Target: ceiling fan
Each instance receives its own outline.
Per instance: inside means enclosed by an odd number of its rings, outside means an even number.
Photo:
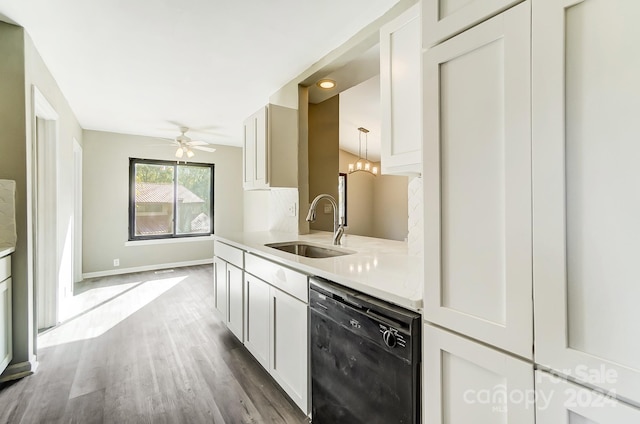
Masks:
[[[180,130],[181,134],[175,138],[172,142],[173,145],[178,147],[177,148],[175,155],[178,159],[182,158],[185,154],[188,158],[192,158],[194,155],[193,149],[210,152],[215,152],[216,148],[206,147],[209,144],[203,141],[193,140],[185,134],[190,128],[181,125]]]

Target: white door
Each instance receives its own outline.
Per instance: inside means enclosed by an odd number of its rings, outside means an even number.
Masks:
[[[444,330],[425,324],[423,330],[423,390],[424,396],[423,421],[428,424],[496,424],[533,424],[535,408],[534,397],[534,373],[532,364]]]
[[[634,407],[597,392],[559,378],[542,371],[536,371],[536,424],[635,424],[640,423],[640,409]]]
[[[227,296],[227,263],[218,257],[214,257],[213,268],[214,266],[214,309],[216,314],[221,321],[226,324],[227,320],[227,305],[228,301]]]
[[[507,8],[521,1],[522,0],[423,0],[423,46],[427,48],[458,33]]]
[[[244,289],[243,276],[243,270],[235,266],[228,263],[227,266],[227,278],[228,300],[228,327],[236,336],[241,341],[243,341],[243,336],[244,304],[243,293]]]
[[[640,2],[633,0],[542,0],[535,3],[533,18],[533,65],[532,69],[534,266],[536,362],[588,382],[591,370],[596,376],[609,372],[617,374],[615,379],[596,379],[595,385],[640,404],[640,339],[638,335],[640,287],[639,251],[640,229],[640,118],[640,56],[636,53],[640,44],[640,33],[636,17],[640,16]]]
[[[74,193],[73,246],[73,264],[74,282],[79,282],[83,280],[82,273],[82,192],[82,167],[83,159],[82,148],[76,139],[73,140],[74,162]]]
[[[271,341],[272,345],[270,367],[270,373],[285,391],[304,412],[308,412],[308,375],[309,371],[308,364],[308,305],[278,289],[271,287]]]
[[[532,358],[531,195],[530,72],[530,2],[527,1],[427,51],[424,57],[424,133],[423,158],[425,250],[424,316],[427,320],[527,358]]]
[[[244,334],[245,338],[244,342],[245,346],[265,369],[269,371],[270,333],[270,286],[263,281],[255,277],[245,273],[245,330]]]

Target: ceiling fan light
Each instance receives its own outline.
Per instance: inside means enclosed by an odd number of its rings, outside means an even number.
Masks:
[[[182,158],[182,157],[184,153],[182,147],[178,147],[178,149],[176,151],[175,156],[178,158]]]
[[[194,156],[194,152],[192,150],[188,149],[186,153],[188,158],[192,158]]]

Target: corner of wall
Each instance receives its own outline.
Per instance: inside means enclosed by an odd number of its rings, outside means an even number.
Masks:
[[[414,256],[422,256],[424,251],[424,240],[423,209],[423,181],[421,176],[410,179],[408,186],[408,247],[409,255]]]

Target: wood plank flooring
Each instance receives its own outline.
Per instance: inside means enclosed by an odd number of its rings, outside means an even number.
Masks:
[[[39,336],[38,367],[36,374],[0,387],[0,423],[292,423],[307,423],[306,418],[241,344],[213,314],[212,268],[206,265],[178,269],[165,273],[142,273],[111,277],[113,284],[128,284],[126,289],[109,301],[98,303],[95,308]],[[96,286],[106,287],[110,283],[103,278],[95,282]]]

